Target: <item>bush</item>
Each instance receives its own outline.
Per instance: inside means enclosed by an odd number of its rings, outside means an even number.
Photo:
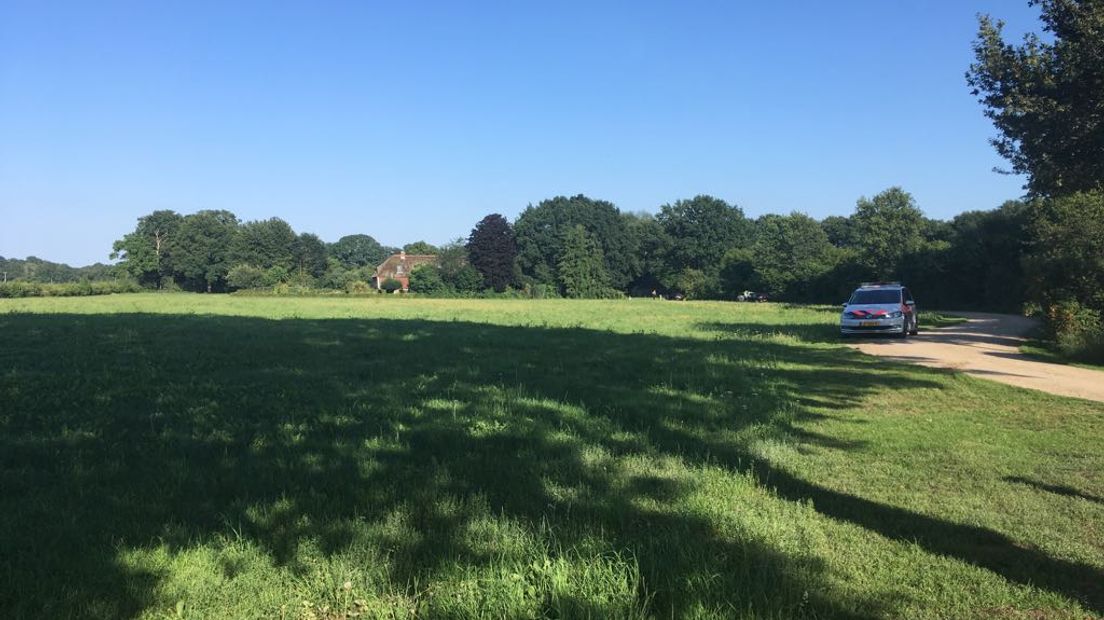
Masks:
[[[44,283],[21,281],[12,281],[0,283],[0,298],[89,296],[119,293],[138,292],[143,289],[133,280],[119,280],[117,281],[102,281],[92,282],[86,281],[70,283]]]
[[[354,280],[347,283],[345,289],[349,294],[364,294],[376,292],[372,286],[363,280]]]
[[[1072,359],[1099,363],[1104,362],[1104,325],[1099,311],[1086,307],[1075,301],[1063,301],[1050,306],[1046,310],[1045,319],[1048,327],[1055,339],[1058,348],[1062,354]]]
[[[381,289],[388,293],[392,293],[402,289],[402,283],[394,278],[388,278],[382,282]]]
[[[230,269],[227,276],[227,283],[231,289],[257,289],[266,286],[266,276],[265,271],[257,267],[251,265],[239,264]]]

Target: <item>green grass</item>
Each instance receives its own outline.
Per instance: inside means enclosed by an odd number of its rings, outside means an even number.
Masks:
[[[1104,406],[863,356],[835,342],[837,308],[696,302],[249,298],[181,294],[0,301],[0,607],[5,618],[437,617],[699,617],[1084,618],[1104,611]]]
[[[1089,369],[1098,370],[1104,369],[1104,364],[1075,360],[1071,359],[1060,350],[1055,342],[1041,339],[1032,339],[1020,346],[1020,351],[1028,356],[1045,362],[1075,366]]]

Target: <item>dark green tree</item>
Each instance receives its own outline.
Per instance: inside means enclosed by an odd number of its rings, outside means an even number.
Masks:
[[[441,276],[438,268],[432,265],[419,265],[412,270],[409,277],[409,289],[413,292],[427,294],[442,294],[448,292],[448,288]]]
[[[850,218],[842,216],[830,216],[821,221],[821,225],[827,236],[830,243],[837,248],[843,248],[854,247],[856,244],[856,237],[854,224]]]
[[[269,219],[245,222],[237,228],[231,252],[230,263],[249,265],[266,269],[276,265],[290,270],[294,266],[293,250],[296,240],[296,234],[288,223],[278,217]]]
[[[1029,293],[1046,308],[1065,302],[1073,302],[1100,313],[1104,313],[1104,192],[1076,193],[1062,198],[1036,200],[1031,209],[1030,231],[1032,240],[1026,263]]]
[[[326,245],[318,236],[311,233],[302,233],[296,237],[292,244],[291,251],[293,266],[299,279],[316,278],[323,275],[327,267],[327,256]]]
[[[571,298],[600,298],[609,296],[610,292],[609,276],[600,244],[590,235],[582,224],[577,224],[566,231],[562,252],[557,263],[557,272],[564,296]]]
[[[478,222],[471,232],[466,245],[470,264],[482,274],[484,286],[501,292],[514,283],[517,254],[517,244],[512,227],[502,215],[496,213],[488,215]]]
[[[345,268],[350,269],[369,266],[374,267],[380,264],[392,253],[392,249],[383,246],[371,236],[363,234],[346,235],[328,246],[329,253],[341,263]]]
[[[653,290],[661,294],[674,285],[678,278],[668,266],[667,257],[672,245],[672,240],[655,216],[646,212],[639,213],[624,213],[623,217],[629,234],[632,250],[636,256],[640,274],[630,286],[630,294],[637,296],[649,296]]]
[[[898,276],[902,260],[907,255],[918,252],[924,247],[926,223],[923,213],[917,206],[911,194],[898,187],[892,187],[870,198],[863,197],[858,200],[856,210],[852,218],[855,227],[856,245],[859,259],[871,278],[890,279]]]
[[[1031,0],[1029,4],[1039,6],[1046,38],[1034,33],[1027,34],[1020,45],[1005,43],[1002,34],[1003,22],[986,15],[981,16],[978,34],[974,44],[975,61],[966,74],[967,81],[1000,134],[991,141],[1000,155],[1011,163],[1011,172],[1028,176],[1027,189],[1034,195],[1051,195],[1104,188],[1104,17],[1104,3],[1099,0]]]
[[[688,200],[681,200],[661,207],[657,219],[671,240],[671,245],[667,254],[668,266],[673,272],[688,268],[699,269],[708,274],[718,274],[721,259],[729,249],[750,243],[752,227],[741,209],[722,200],[704,195],[700,195]]]
[[[755,274],[754,281],[755,287],[776,296],[797,301],[812,301],[818,296],[812,285],[835,266],[838,256],[837,249],[833,247],[820,223],[805,214],[795,212],[785,216],[772,214],[763,216],[756,222],[755,231],[756,241],[751,245],[750,259]],[[731,297],[737,291],[727,291]]]
[[[408,254],[429,255],[434,255],[439,252],[439,248],[424,241],[416,241],[403,246],[402,250]]]
[[[175,270],[189,289],[211,292],[224,289],[225,279],[230,267],[230,249],[233,242],[239,221],[233,213],[223,210],[204,210],[184,217],[178,229],[176,241],[173,246]]]
[[[183,219],[179,214],[170,210],[159,210],[140,218],[135,230],[114,243],[110,258],[121,260],[122,269],[144,286],[160,287],[162,279],[173,274],[172,248]]]
[[[601,249],[611,286],[623,290],[639,273],[639,268],[626,223],[617,208],[611,203],[578,195],[570,198],[561,196],[543,201],[536,206],[530,206],[523,211],[514,224],[519,253],[518,262],[523,274],[543,284],[558,284],[557,271],[558,260],[563,253],[567,233],[580,224]]]

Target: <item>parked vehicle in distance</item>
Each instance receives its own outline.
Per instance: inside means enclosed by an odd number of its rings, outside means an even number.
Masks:
[[[741,301],[764,302],[769,301],[768,295],[765,293],[759,293],[749,290],[745,290],[736,296],[736,301]]]
[[[889,334],[904,338],[918,333],[918,313],[916,304],[909,289],[898,282],[870,282],[863,284],[853,292],[848,302],[844,304],[840,320],[840,337],[854,335]]]

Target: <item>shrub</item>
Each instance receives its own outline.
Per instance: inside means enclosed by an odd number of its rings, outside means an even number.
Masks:
[[[251,265],[239,264],[230,269],[227,276],[227,283],[231,289],[255,289],[265,287],[266,279],[265,271],[257,267]]]
[[[388,278],[381,283],[381,289],[388,293],[392,293],[402,289],[402,283],[394,278]]]
[[[375,289],[369,284],[362,280],[354,280],[347,283],[345,289],[349,294],[363,294],[375,292]]]
[[[0,298],[35,297],[56,297],[101,295],[117,293],[138,292],[143,290],[135,281],[127,280],[91,282],[87,281],[67,283],[43,283],[23,281],[13,281],[0,283]]]
[[[1099,311],[1086,307],[1075,301],[1064,301],[1049,306],[1046,311],[1046,324],[1054,336],[1059,350],[1069,358],[1093,362],[1104,362],[1104,325]]]

